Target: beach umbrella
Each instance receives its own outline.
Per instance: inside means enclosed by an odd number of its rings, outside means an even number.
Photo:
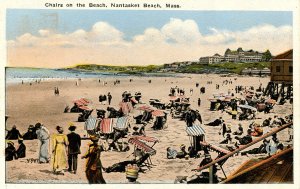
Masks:
[[[248,109],[255,111],[257,111],[257,109],[251,106],[247,105],[238,105],[238,107]]]
[[[164,111],[160,110],[155,110],[151,112],[153,116],[157,116],[160,117],[165,116],[165,115]]]

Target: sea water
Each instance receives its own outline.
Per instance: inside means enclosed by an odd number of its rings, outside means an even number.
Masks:
[[[50,69],[39,68],[6,68],[5,73],[6,83],[19,83],[23,81],[24,82],[33,82],[40,79],[45,80],[54,80],[58,79],[75,78],[97,78],[118,77],[125,77],[129,76],[126,74],[122,74],[95,72],[84,72],[73,70]]]
[[[84,71],[74,70],[56,69],[34,68],[6,68],[5,75],[6,82],[7,84],[14,83],[21,83],[22,81],[27,83],[30,82],[34,82],[39,79],[44,80],[70,79],[89,78],[112,78],[110,77],[117,78],[123,78],[128,77],[132,78],[139,77],[184,77],[179,74],[173,73],[141,73],[140,75],[120,74],[121,73],[102,72]]]

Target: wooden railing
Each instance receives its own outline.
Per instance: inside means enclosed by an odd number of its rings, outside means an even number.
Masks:
[[[210,163],[196,169],[194,170],[197,171],[201,171],[208,168],[213,165],[225,159],[230,157],[239,152],[261,141],[275,134],[276,133],[285,129],[294,124],[291,122],[284,125],[280,126],[272,130],[268,133],[267,133],[260,137],[254,140],[250,143],[246,145],[242,145],[238,148],[235,150],[217,159],[216,159]]]

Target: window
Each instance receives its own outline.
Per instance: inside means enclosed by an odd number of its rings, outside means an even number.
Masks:
[[[289,66],[289,73],[292,73],[293,71],[293,66]]]
[[[276,66],[276,72],[280,72],[280,66]]]

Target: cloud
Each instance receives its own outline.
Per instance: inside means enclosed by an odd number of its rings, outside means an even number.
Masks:
[[[192,43],[194,44],[198,43],[201,38],[201,34],[199,31],[199,29],[197,23],[193,20],[184,20],[173,18],[171,18],[169,23],[165,24],[162,28],[161,31],[167,40],[170,39],[175,42],[178,43],[184,44],[188,43]]]
[[[223,54],[226,48],[235,49],[239,47],[261,51],[268,49],[274,54],[277,54],[288,49],[292,48],[292,26],[275,26],[267,24],[255,26],[238,31],[232,31],[211,27],[209,33],[204,35],[200,32],[199,27],[195,21],[190,19],[184,20],[176,18],[171,18],[167,23],[160,28],[146,28],[143,33],[133,36],[131,40],[125,40],[125,34],[113,26],[106,22],[98,22],[93,25],[90,30],[79,29],[67,34],[59,33],[45,29],[40,29],[37,35],[26,33],[18,37],[14,40],[7,41],[8,49],[8,57],[10,66],[24,66],[25,59],[29,66],[40,67],[41,63],[44,67],[59,67],[70,66],[82,62],[88,62],[98,64],[115,64],[122,65],[159,64],[177,61],[196,60],[202,56],[212,55],[215,53]]]

